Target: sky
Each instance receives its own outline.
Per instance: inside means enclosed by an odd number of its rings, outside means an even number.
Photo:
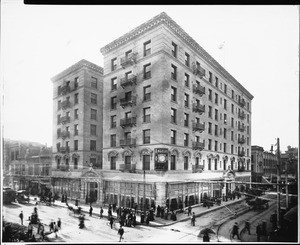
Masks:
[[[1,0],[1,90],[2,94],[1,117],[4,138],[16,140],[27,140],[52,146],[52,110],[53,87],[51,78],[80,60],[85,59],[103,67],[103,57],[100,51],[102,47],[164,11],[213,57],[254,96],[252,103],[252,145],[258,145],[269,151],[276,142],[276,138],[280,138],[280,150],[285,151],[288,145],[298,148],[299,124],[299,6],[289,5],[148,5],[24,5],[22,0]],[[218,48],[224,42],[223,50]]]

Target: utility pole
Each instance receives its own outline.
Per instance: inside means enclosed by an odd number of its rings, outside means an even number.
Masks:
[[[143,188],[144,186],[143,191],[143,206],[144,218],[146,214],[146,199],[145,201],[146,197],[146,195],[145,186],[146,188],[145,183],[145,171],[144,169],[143,176]]]
[[[280,178],[280,142],[278,137],[277,139],[277,227],[280,228],[280,186],[279,182]]]
[[[285,164],[285,179],[286,191],[285,195],[286,193],[286,212],[288,209],[289,204],[289,200],[288,185],[288,172],[287,174],[288,166],[287,168],[288,162],[290,160],[287,160]]]

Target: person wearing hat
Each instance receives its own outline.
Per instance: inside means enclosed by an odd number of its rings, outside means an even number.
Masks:
[[[23,217],[23,211],[21,211],[21,213],[19,215],[21,221],[21,225],[23,225],[23,219],[24,215]]]
[[[234,238],[236,235],[238,240],[239,238],[240,240],[239,235],[238,228],[239,230],[238,224],[239,223],[235,222],[234,226],[233,226],[231,234],[232,236],[230,237]]]
[[[121,225],[118,231],[118,233],[120,236],[119,242],[121,242],[122,239],[125,239],[123,238],[124,230],[122,226]]]

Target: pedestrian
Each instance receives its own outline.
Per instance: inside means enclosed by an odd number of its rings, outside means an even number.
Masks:
[[[144,222],[144,220],[145,216],[143,211],[140,216],[140,223],[143,224]]]
[[[53,222],[53,227],[55,235],[56,239],[57,237],[58,227],[56,223],[57,222]]]
[[[31,222],[29,222],[28,227],[27,239],[29,240],[31,238],[33,230],[33,226]]]
[[[103,218],[103,212],[104,212],[102,207],[100,207],[100,219]]]
[[[260,223],[259,223],[256,228],[257,242],[260,242],[260,238],[262,234],[262,228]]]
[[[245,224],[245,228],[243,229],[248,230],[248,234],[250,235],[250,224],[249,220],[246,220]]]
[[[114,219],[112,215],[110,218],[110,224],[112,230],[113,227]]]
[[[54,224],[52,220],[49,225],[50,233],[53,231],[54,231]]]
[[[188,216],[192,214],[192,207],[190,205],[188,208]]]
[[[233,226],[231,234],[231,238],[234,238],[236,235],[238,240],[239,238],[240,240],[239,235],[238,228],[239,230],[238,224],[239,223],[235,222],[234,226]]]
[[[194,227],[195,225],[195,221],[196,217],[194,211],[191,218],[191,223]]]
[[[57,223],[58,229],[61,229],[61,219],[59,217]]]
[[[75,205],[77,208],[78,204],[78,199],[76,199],[75,201]]]
[[[24,214],[23,216],[23,211],[21,211],[19,215],[21,223],[22,226],[23,224],[23,220]]]
[[[274,232],[277,228],[277,212],[275,209],[274,213],[270,216],[270,221],[272,224],[272,228]]]
[[[125,239],[123,238],[124,230],[122,226],[121,225],[118,231],[118,233],[120,236],[119,242],[121,242],[122,239]]]
[[[203,242],[210,242],[210,238],[208,232],[205,232],[203,236]]]
[[[39,236],[43,237],[41,238],[44,239],[44,226],[40,221],[38,225],[38,229],[37,233],[41,235]]]
[[[92,216],[92,213],[93,209],[91,205],[90,204],[89,215],[90,216]]]

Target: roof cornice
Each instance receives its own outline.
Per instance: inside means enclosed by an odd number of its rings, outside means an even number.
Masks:
[[[168,27],[171,31],[179,37],[195,51],[201,57],[221,74],[231,82],[237,87],[242,90],[247,97],[252,100],[254,96],[247,90],[227,71],[209,54],[189,35],[172,19],[164,12],[163,12],[148,21],[129,32],[100,49],[101,54],[105,54],[115,49],[120,46],[125,44],[131,41],[131,40],[160,25],[163,24]]]
[[[85,67],[89,68],[93,70],[102,74],[103,76],[103,68],[95,64],[84,59],[81,60],[68,68],[59,73],[53,77],[51,79],[52,82],[54,82],[63,77],[80,68]]]

